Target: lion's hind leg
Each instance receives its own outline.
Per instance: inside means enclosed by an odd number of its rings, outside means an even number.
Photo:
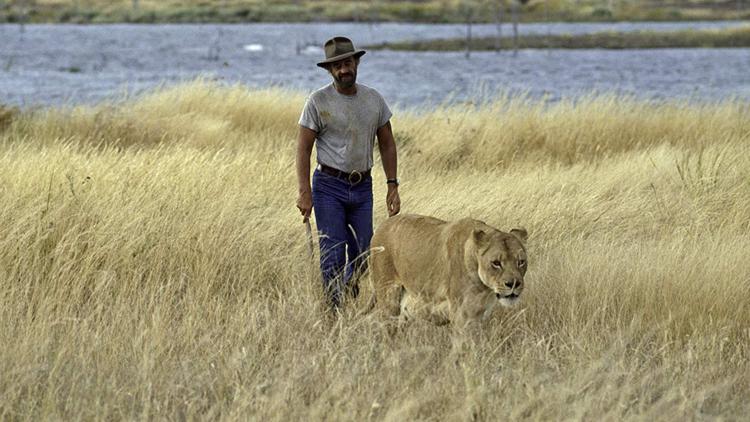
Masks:
[[[376,293],[378,299],[376,303],[376,307],[380,313],[387,317],[392,317],[394,318],[399,316],[401,311],[401,300],[403,293],[403,287],[397,283],[397,280],[390,280],[382,284],[380,288]]]
[[[379,313],[387,317],[398,317],[400,312],[400,304],[403,289],[398,279],[398,275],[395,270],[390,255],[387,251],[383,250],[378,253],[374,253],[371,258],[371,274],[376,300],[375,306]]]

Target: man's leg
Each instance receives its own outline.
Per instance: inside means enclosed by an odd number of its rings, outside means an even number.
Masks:
[[[358,278],[366,269],[370,243],[373,233],[373,206],[372,183],[371,179],[367,179],[352,187],[350,197],[351,201],[347,208],[347,241],[348,263],[345,280],[347,287],[351,289],[352,296],[356,298],[359,292]]]
[[[347,236],[345,203],[348,195],[346,183],[334,177],[315,171],[313,175],[312,193],[313,201],[313,208],[319,233],[320,255],[320,265],[326,297],[331,307],[340,307],[341,301],[342,279],[346,264],[346,242]]]

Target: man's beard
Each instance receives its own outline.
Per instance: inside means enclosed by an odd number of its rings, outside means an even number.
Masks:
[[[352,76],[349,78],[344,79],[341,74],[339,77],[335,76],[334,75],[334,79],[337,85],[341,88],[347,89],[352,87],[355,85],[356,81],[356,72],[352,72],[346,75]]]

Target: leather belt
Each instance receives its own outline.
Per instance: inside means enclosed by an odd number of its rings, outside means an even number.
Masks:
[[[356,171],[349,173],[327,166],[323,164],[318,164],[318,169],[322,172],[346,181],[351,184],[355,185],[361,182],[370,176],[371,172],[369,169],[365,171],[360,172]]]

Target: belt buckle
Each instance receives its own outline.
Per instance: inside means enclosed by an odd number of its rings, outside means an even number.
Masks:
[[[361,182],[363,178],[362,174],[358,171],[352,171],[348,176],[348,180],[351,185],[355,185]],[[356,181],[353,181],[353,177],[356,177]]]

